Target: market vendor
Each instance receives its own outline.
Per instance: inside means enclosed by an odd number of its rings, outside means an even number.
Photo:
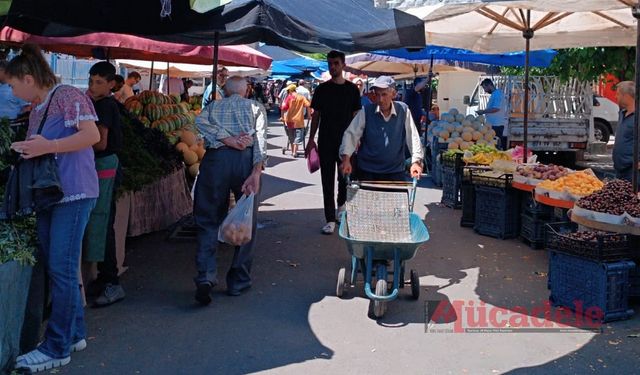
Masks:
[[[411,157],[410,175],[419,178],[422,172],[422,166],[423,152],[419,135],[407,105],[401,102],[392,101],[396,94],[395,81],[389,76],[379,76],[372,85],[376,95],[376,103],[364,106],[353,119],[343,136],[339,152],[342,160],[341,169],[344,176],[354,173],[351,161],[351,155],[357,150],[357,163],[355,175],[358,179],[367,180],[406,181],[405,166],[405,150],[409,150]]]
[[[490,97],[485,109],[476,111],[477,115],[484,115],[488,124],[490,124],[492,128],[501,141],[501,148],[505,150],[508,149],[507,141],[508,133],[508,118],[505,110],[506,102],[503,91],[497,88],[496,88],[492,80],[487,78],[481,82],[481,86],[485,92],[489,93]]]
[[[233,192],[237,201],[243,194],[258,193],[263,165],[267,155],[266,131],[268,122],[266,112],[263,106],[257,102],[243,97],[247,88],[247,81],[238,75],[228,79],[224,88],[226,96],[209,104],[196,119],[196,126],[205,139],[206,153],[200,165],[198,180],[195,187],[193,215],[198,232],[197,236],[198,244],[196,260],[197,275],[194,279],[196,286],[195,298],[201,305],[208,305],[211,301],[211,290],[217,283],[217,266],[216,253],[218,245],[218,230],[228,211],[229,199],[229,191]],[[227,294],[236,296],[251,286],[250,272],[256,238],[256,222],[258,201],[257,197],[254,201],[254,208],[251,240],[246,244],[236,248],[231,267],[226,276]]]
[[[620,108],[619,119],[612,156],[616,177],[628,181],[632,181],[633,163],[633,131],[635,112],[635,83],[632,81],[624,81],[616,84],[616,96],[617,102]]]

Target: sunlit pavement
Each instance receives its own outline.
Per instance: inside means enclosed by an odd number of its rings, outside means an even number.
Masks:
[[[473,320],[464,312],[426,324],[440,301],[447,305],[480,306],[487,312],[512,317],[518,305],[529,311],[547,302],[547,252],[533,250],[518,240],[498,240],[477,235],[471,229],[459,227],[460,211],[439,206],[441,191],[432,187],[428,178],[421,180],[415,211],[424,217],[432,238],[406,265],[420,274],[421,296],[418,302],[410,299],[409,287],[402,290],[400,299],[390,303],[385,317],[379,320],[372,318],[370,301],[364,297],[362,281],[347,289],[342,299],[335,297],[338,268],[347,266],[350,257],[341,238],[319,234],[323,221],[320,174],[308,174],[305,159],[295,159],[280,150],[286,141],[282,125],[273,125],[269,132],[270,163],[264,178],[259,219],[261,224],[253,269],[253,287],[240,297],[226,297],[223,279],[232,254],[229,248],[220,249],[220,283],[214,290],[213,303],[206,308],[196,306],[193,296],[195,241],[166,242],[167,231],[128,240],[127,271],[122,281],[128,295],[123,302],[103,309],[87,309],[89,345],[85,351],[73,354],[71,364],[57,371],[62,374],[238,374],[259,372],[273,374],[570,374],[640,374],[640,312],[630,320],[605,324],[600,334],[578,329],[560,332],[551,320],[539,320],[546,329],[541,332],[504,333],[498,330],[482,333],[456,333],[456,322],[467,329]],[[518,328],[516,321],[508,321],[503,329]],[[520,313],[520,317],[533,322],[530,315]]]

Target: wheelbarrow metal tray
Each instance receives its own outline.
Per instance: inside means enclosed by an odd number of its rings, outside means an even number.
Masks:
[[[342,218],[339,229],[339,234],[346,242],[350,254],[360,259],[364,259],[366,253],[365,249],[370,247],[373,248],[373,253],[374,259],[380,259],[385,260],[394,259],[394,250],[399,249],[400,260],[407,260],[413,258],[420,245],[429,240],[429,233],[424,223],[418,215],[413,213],[409,213],[411,238],[409,241],[401,242],[369,241],[358,240],[349,236],[347,221],[345,217]]]

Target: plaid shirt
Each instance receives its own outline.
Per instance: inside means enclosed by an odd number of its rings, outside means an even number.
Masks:
[[[215,149],[224,146],[221,140],[228,137],[235,136],[255,130],[253,149],[253,159],[254,165],[258,163],[266,161],[267,155],[266,133],[267,129],[267,116],[264,107],[256,101],[246,99],[238,95],[231,96],[215,101],[205,107],[201,113],[196,119],[196,125],[199,131],[203,136],[205,141],[205,147]]]

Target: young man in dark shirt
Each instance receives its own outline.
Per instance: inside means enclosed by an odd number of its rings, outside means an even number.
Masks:
[[[336,167],[340,164],[339,149],[344,132],[357,112],[361,108],[360,99],[360,93],[357,86],[343,77],[343,70],[345,66],[345,55],[337,51],[331,51],[327,56],[327,61],[332,79],[319,85],[314,93],[311,104],[314,111],[312,117],[311,130],[307,150],[316,147],[315,134],[320,128],[317,147],[320,159],[321,175],[323,194],[324,208],[326,223],[322,230],[322,234],[331,234],[335,231],[336,219],[336,213],[334,197],[335,193]],[[338,216],[343,211],[346,200],[346,182],[338,175],[338,190],[337,203],[339,208]]]
[[[119,162],[117,155],[122,146],[123,138],[120,117],[119,104],[112,95],[111,91],[115,84],[115,67],[109,62],[103,61],[95,64],[90,70],[89,88],[88,92],[94,105],[98,119],[97,124],[100,134],[100,141],[93,146],[95,155],[95,163],[98,174],[100,191],[95,207],[92,211],[85,235],[83,260],[87,262],[98,262],[98,277],[91,286],[89,294],[97,295],[94,307],[106,306],[122,300],[126,295],[119,283],[115,244],[115,235],[113,226],[115,213],[115,192],[119,184],[118,178]]]

